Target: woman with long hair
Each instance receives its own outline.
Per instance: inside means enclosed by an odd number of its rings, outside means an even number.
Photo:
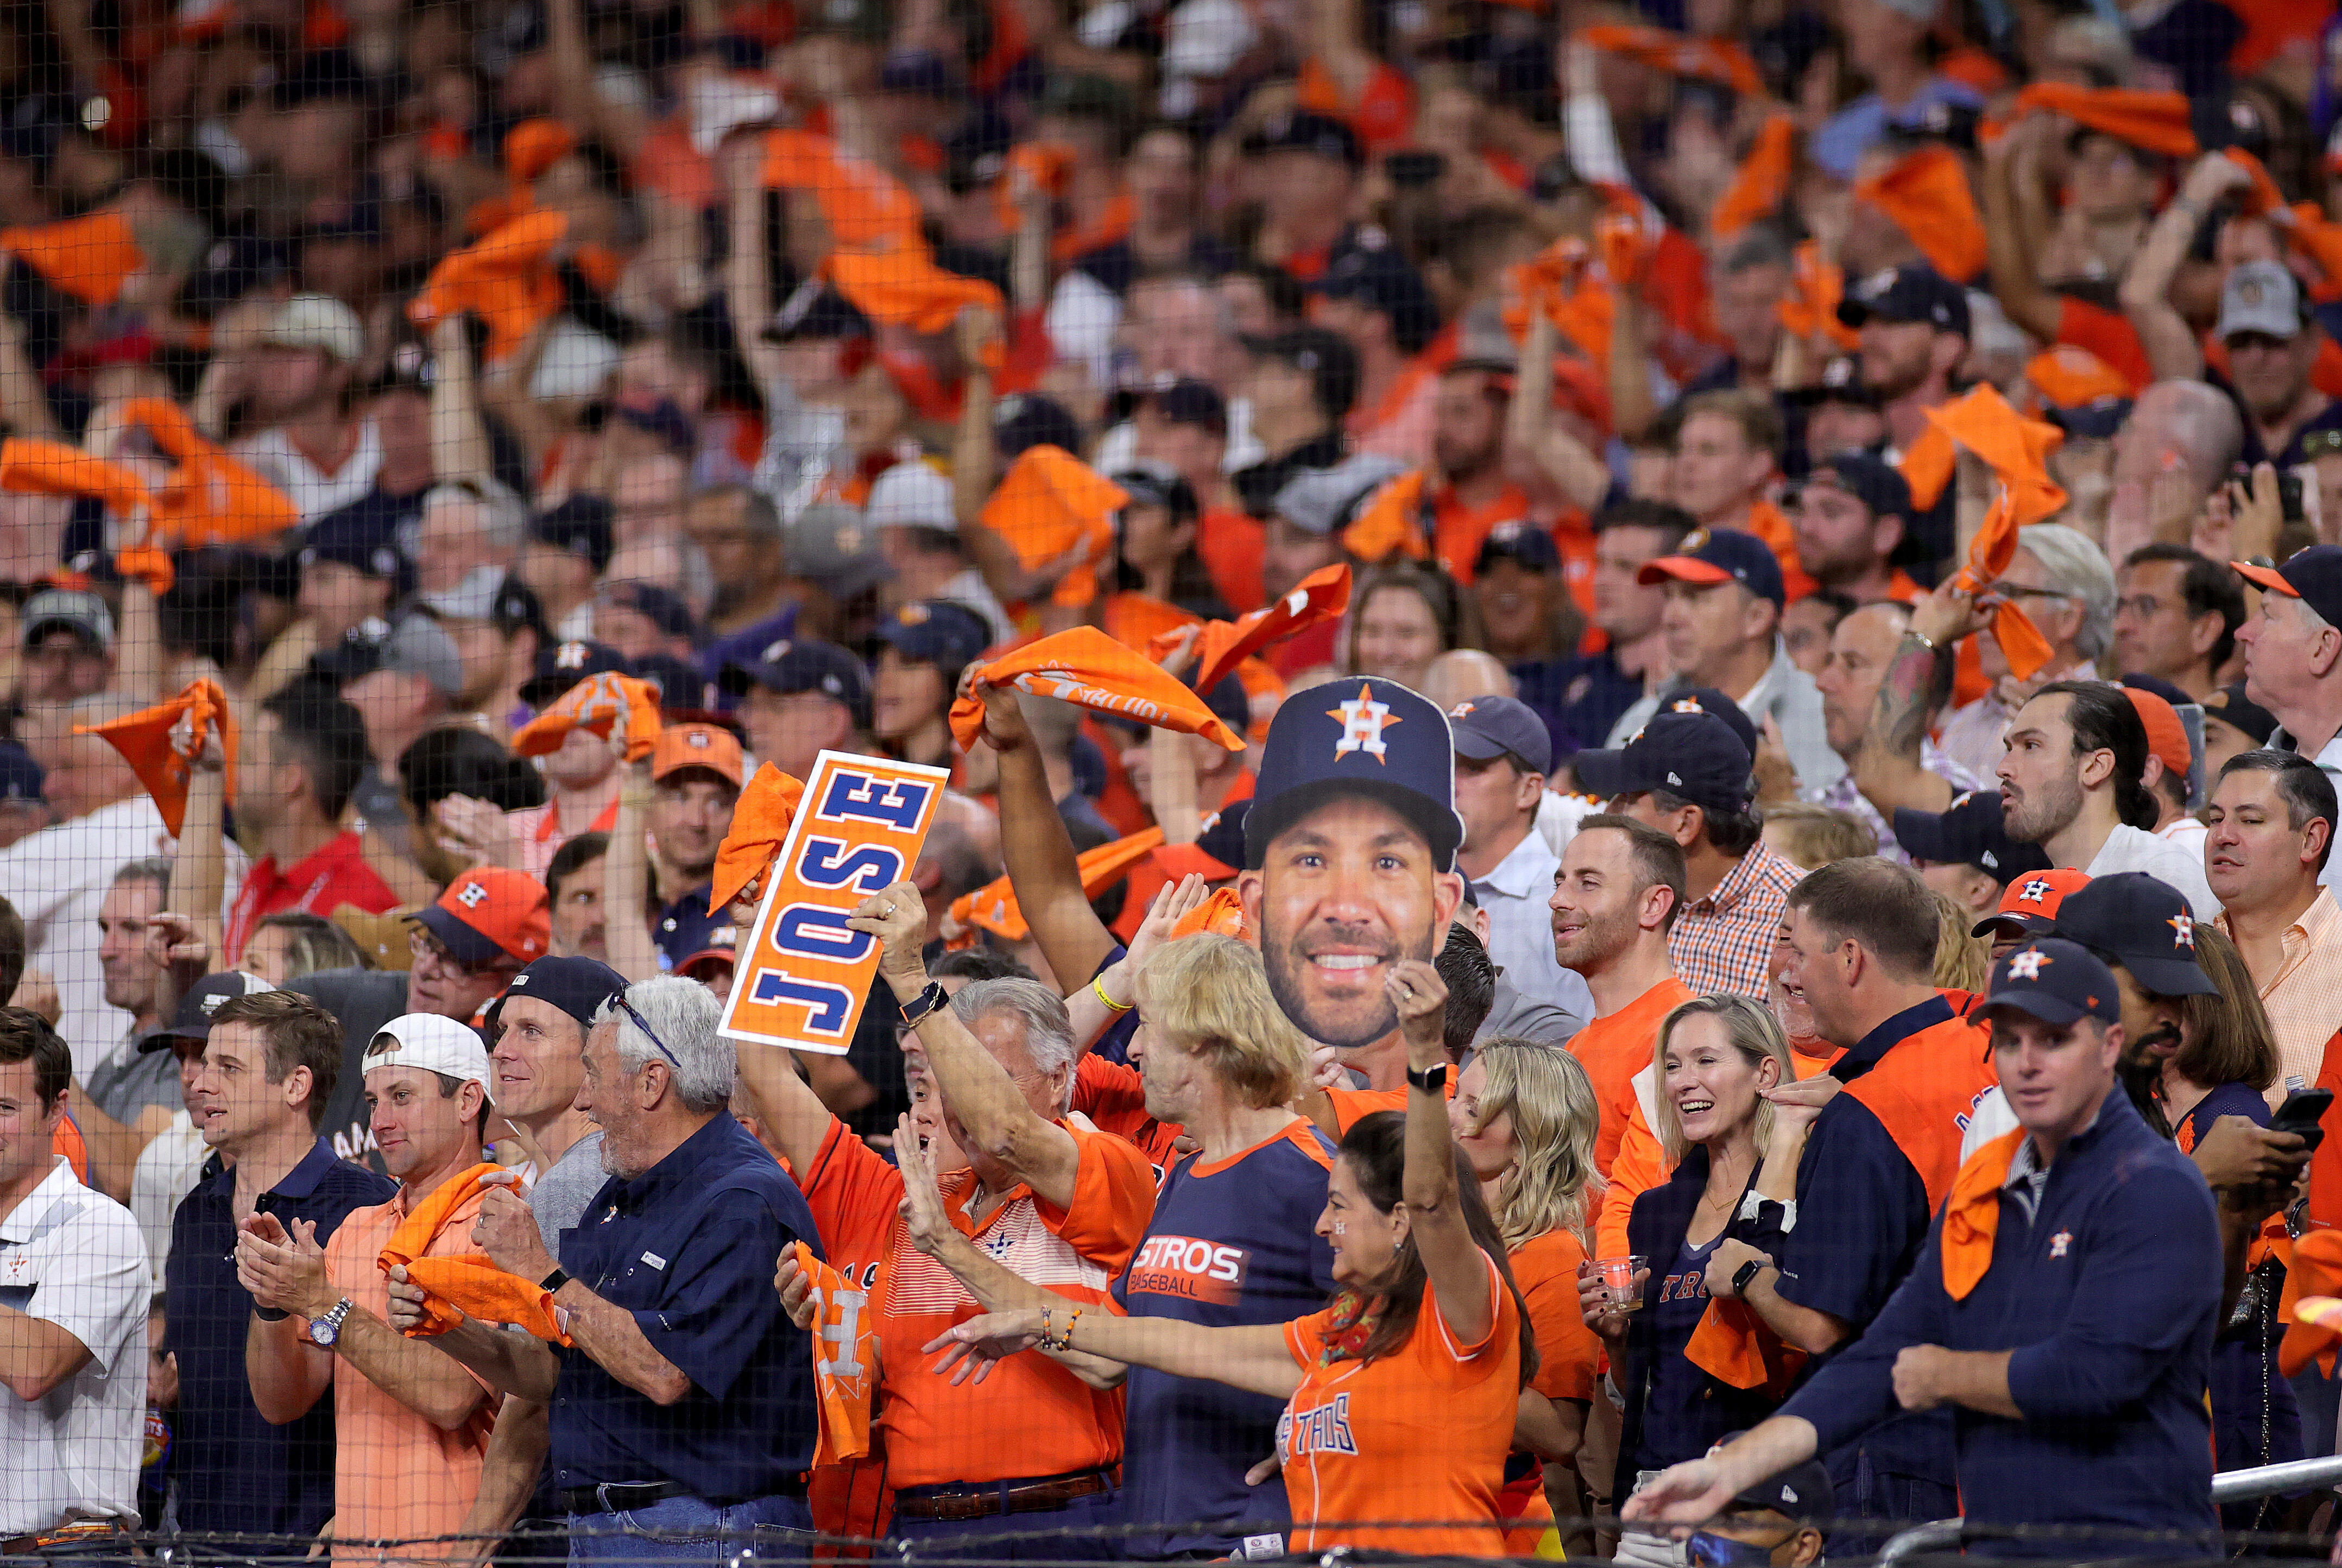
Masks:
[[[1208,620],[1232,618],[1235,614],[1221,598],[1199,548],[1201,506],[1193,486],[1185,478],[1167,471],[1146,467],[1118,472],[1111,477],[1129,496],[1116,520],[1116,552],[1110,584],[1111,592],[1141,594]]]
[[[1276,1443],[1295,1523],[1287,1544],[1299,1553],[1347,1545],[1431,1555],[1496,1556],[1504,1551],[1497,1502],[1523,1386],[1536,1374],[1538,1356],[1500,1231],[1482,1198],[1476,1173],[1453,1144],[1440,1075],[1447,1064],[1441,1034],[1447,990],[1429,963],[1409,959],[1396,965],[1386,984],[1401,1020],[1413,1083],[1405,1113],[1379,1112],[1354,1123],[1339,1145],[1316,1233],[1329,1243],[1337,1293],[1323,1312],[1286,1323],[1231,1328],[1084,1311],[958,1247],[916,1150],[904,1151],[907,1223],[915,1244],[946,1261],[992,1312],[956,1326],[927,1347],[952,1361],[988,1362],[1036,1346],[1095,1378],[1139,1365],[1285,1399]],[[1372,1521],[1456,1521],[1442,1526],[1406,1529]]]
[[[1612,1502],[1624,1503],[1642,1475],[1703,1454],[1720,1438],[1756,1424],[1779,1404],[1787,1366],[1778,1340],[1738,1297],[1735,1278],[1747,1261],[1772,1257],[1785,1231],[1783,1203],[1794,1197],[1797,1166],[1814,1112],[1774,1104],[1766,1095],[1796,1076],[1787,1040],[1768,1007],[1747,997],[1720,992],[1681,1004],[1662,1022],[1655,1044],[1657,1136],[1675,1174],[1635,1200],[1628,1224],[1630,1254],[1648,1261],[1634,1278],[1635,1306],[1620,1302],[1597,1271],[1580,1282],[1584,1319],[1609,1345],[1614,1383],[1625,1404]],[[1619,1543],[1619,1559],[1651,1563],[1681,1563],[1681,1544],[1630,1532]]]
[[[1536,1460],[1564,1465],[1575,1458],[1599,1372],[1601,1344],[1585,1323],[1577,1303],[1577,1277],[1586,1256],[1594,1206],[1602,1184],[1593,1160],[1600,1112],[1589,1077],[1576,1057],[1538,1041],[1500,1036],[1480,1045],[1459,1077],[1449,1119],[1505,1243],[1538,1348],[1539,1367],[1529,1386],[1552,1410],[1552,1431],[1536,1427],[1544,1413],[1525,1396],[1521,1450],[1509,1462],[1503,1503],[1506,1518],[1529,1509],[1543,1480]]]
[[[1441,654],[1476,642],[1470,607],[1452,578],[1432,567],[1405,564],[1383,568],[1368,575],[1355,592],[1344,642],[1344,674],[1386,677],[1419,692],[1424,686],[1431,662]]]

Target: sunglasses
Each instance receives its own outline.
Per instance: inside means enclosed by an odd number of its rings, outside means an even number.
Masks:
[[[683,1065],[676,1053],[664,1042],[645,1016],[621,994],[611,997],[606,1004],[600,1016],[606,1019],[613,1007],[622,1013],[638,1027],[672,1065],[679,1071]]]

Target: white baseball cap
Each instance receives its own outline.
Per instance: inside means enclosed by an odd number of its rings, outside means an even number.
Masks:
[[[363,1058],[364,1071],[390,1066],[416,1067],[459,1080],[478,1083],[493,1101],[493,1074],[487,1051],[479,1034],[469,1025],[439,1014],[411,1013],[390,1020],[375,1034]]]
[[[866,522],[875,526],[915,526],[956,532],[957,526],[951,482],[926,463],[916,460],[897,464],[880,474],[873,482],[864,513]]]
[[[362,320],[351,307],[331,295],[312,293],[295,295],[284,302],[264,336],[272,346],[303,349],[321,349],[344,365],[356,362],[365,353],[365,333]]]

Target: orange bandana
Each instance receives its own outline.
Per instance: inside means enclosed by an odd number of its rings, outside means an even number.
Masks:
[[[1787,330],[1800,337],[1825,336],[1837,347],[1850,353],[1859,348],[1859,334],[1838,319],[1836,309],[1844,294],[1843,270],[1837,265],[1823,261],[1819,242],[1807,241],[1796,247],[1790,293],[1776,305],[1777,316]]]
[[[981,928],[1012,943],[1026,940],[1030,933],[1009,878],[1005,875],[953,903],[948,913],[962,926]],[[1164,842],[1163,831],[1157,826],[1082,853],[1077,859],[1085,898],[1096,898]]]
[[[1209,622],[1197,638],[1195,689],[1206,693],[1251,654],[1322,622],[1343,614],[1348,607],[1352,584],[1351,567],[1339,563],[1311,574],[1277,601],[1230,622]],[[1172,636],[1158,636],[1146,646],[1149,656],[1158,658],[1169,651]]]
[[[981,681],[1063,700],[1094,711],[1181,733],[1201,734],[1232,752],[1244,750],[1245,742],[1210,712],[1195,692],[1135,651],[1123,647],[1096,628],[1083,626],[1041,639],[981,669]],[[975,744],[983,730],[983,702],[972,696],[956,700],[948,719],[956,739],[964,748]]]
[[[2066,493],[2047,475],[2046,456],[2063,438],[2056,427],[2021,417],[1988,382],[1950,404],[1925,411],[1930,424],[1984,460],[1998,480],[1997,491],[1970,545],[1967,561],[1955,579],[1971,592],[1983,590],[2004,574],[2019,544],[2019,529],[2056,514],[2067,502]],[[2047,664],[2053,650],[2016,603],[2007,602],[1995,610],[1994,634],[2013,674],[2022,681]]]
[[[568,218],[560,212],[542,208],[512,219],[473,245],[445,255],[408,308],[409,318],[426,331],[440,319],[465,313],[478,315],[489,328],[485,356],[492,362],[506,359],[537,326],[561,309],[565,294],[554,268],[554,253],[568,235]]]
[[[502,145],[502,154],[507,175],[517,183],[525,185],[539,177],[555,164],[574,151],[577,144],[575,135],[561,121],[548,117],[536,117],[521,122],[506,134]]]
[[[0,491],[99,498],[110,513],[126,520],[149,504],[149,490],[137,473],[124,464],[95,456],[64,443],[31,437],[11,437],[0,444]]]
[[[708,904],[711,914],[725,910],[753,883],[758,881],[780,851],[803,795],[803,783],[768,762],[762,764],[736,800],[727,833],[717,851]]]
[[[1028,570],[1038,569],[1081,549],[1084,559],[1060,579],[1050,602],[1062,606],[1087,605],[1098,594],[1096,566],[1113,547],[1112,514],[1128,503],[1128,494],[1062,448],[1045,444],[1027,449],[1016,459],[980,513],[980,521],[1004,537]]]
[[[858,1290],[801,1241],[793,1243],[794,1256],[812,1283],[816,1311],[814,1360],[818,1398],[819,1435],[814,1463],[818,1468],[868,1455],[878,1343],[867,1291]]]
[[[124,424],[143,429],[156,448],[177,466],[153,494],[151,529],[154,538],[192,549],[215,544],[237,544],[271,537],[298,524],[299,512],[288,496],[255,470],[203,435],[183,406],[164,398],[138,398],[125,404],[120,412]]]
[[[1399,554],[1415,560],[1428,559],[1430,553],[1424,516],[1428,474],[1419,468],[1396,475],[1367,500],[1340,535],[1345,552],[1368,564],[1381,563]]]
[[[193,763],[215,728],[220,736],[230,789],[235,774],[238,731],[221,688],[209,679],[200,679],[170,700],[96,726],[75,725],[75,733],[100,735],[122,755],[155,801],[167,832],[176,838],[184,826]]]
[[[1991,1264],[2000,1208],[2000,1193],[2007,1180],[2015,1152],[2028,1134],[2019,1127],[1983,1145],[1959,1170],[1946,1201],[1940,1246],[1945,1289],[1953,1301],[1963,1301],[1983,1279]]]
[[[2145,151],[2170,157],[2194,158],[2199,148],[2191,126],[2189,100],[2181,93],[2086,87],[2061,82],[2044,82],[2022,87],[2016,97],[2014,115],[2037,108],[2059,115],[2084,127],[2107,135]]]
[[[1795,170],[1796,123],[1786,112],[1767,116],[1747,156],[1742,161],[1732,182],[1712,213],[1709,225],[1711,234],[1719,240],[1731,240],[1754,224],[1773,215],[1787,195]]]
[[[567,1344],[571,1341],[555,1327],[549,1292],[495,1268],[484,1254],[431,1257],[424,1255],[455,1210],[479,1192],[483,1176],[502,1173],[504,1167],[485,1162],[443,1183],[407,1213],[377,1257],[377,1265],[385,1275],[395,1267],[405,1266],[409,1280],[428,1293],[426,1321],[409,1333],[412,1337],[429,1337],[450,1331],[466,1314],[484,1322],[514,1323],[538,1338]]]
[[[1170,935],[1174,939],[1199,934],[1223,934],[1248,943],[1256,943],[1256,935],[1243,912],[1241,897],[1233,886],[1216,888],[1206,900],[1176,923]]]
[[[1882,173],[1856,183],[1855,196],[1869,202],[1903,229],[1938,273],[1956,284],[1965,284],[1983,269],[1987,257],[1987,235],[1958,155],[1945,145],[1932,144],[1908,154]]]
[[[118,212],[105,211],[63,222],[0,230],[0,249],[21,258],[56,289],[94,307],[114,305],[127,276],[144,265],[145,259],[128,221]]]
[[[607,740],[616,729],[624,731],[626,762],[636,763],[652,754],[663,727],[657,694],[646,682],[606,671],[584,679],[513,735],[512,749],[521,756],[541,756],[558,751],[572,731],[582,729]]]
[[[1626,25],[1601,25],[1580,29],[1576,36],[1584,45],[1628,57],[1661,73],[1719,83],[1744,95],[1762,97],[1765,91],[1762,76],[1751,57],[1739,45],[1724,40],[1691,37],[1655,26]]]

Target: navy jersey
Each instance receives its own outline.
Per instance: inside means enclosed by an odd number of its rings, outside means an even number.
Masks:
[[[1173,1167],[1158,1195],[1152,1222],[1115,1294],[1131,1316],[1166,1316],[1215,1327],[1286,1323],[1322,1309],[1333,1291],[1331,1248],[1313,1233],[1324,1205],[1334,1146],[1306,1121],[1296,1120],[1275,1137],[1216,1164],[1192,1154]],[[1225,1532],[1137,1537],[1125,1544],[1135,1558],[1198,1551],[1241,1554],[1246,1536],[1282,1533],[1289,1523],[1286,1489],[1280,1484],[1246,1485],[1246,1469],[1274,1453],[1281,1401],[1215,1383],[1133,1366],[1129,1373],[1123,1503],[1131,1522],[1229,1521]]]
[[[1686,1239],[1659,1277],[1656,1303],[1646,1309],[1652,1314],[1661,1353],[1655,1360],[1646,1395],[1635,1465],[1639,1469],[1658,1469],[1705,1454],[1715,1443],[1738,1427],[1710,1396],[1712,1379],[1683,1353],[1710,1302],[1705,1283],[1706,1265],[1724,1233],[1700,1245]]]

